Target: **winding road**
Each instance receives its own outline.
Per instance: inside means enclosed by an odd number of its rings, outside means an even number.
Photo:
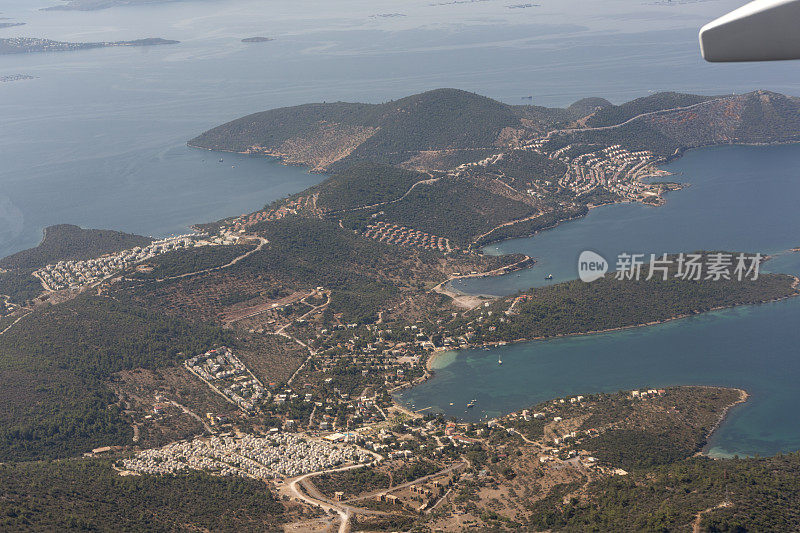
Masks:
[[[259,244],[253,249],[233,259],[233,260],[226,264],[197,271],[174,276],[158,279],[156,281],[161,282],[169,280],[179,279],[201,274],[207,273],[224,269],[230,267],[253,254],[261,250],[269,241],[265,238],[261,237],[257,237],[259,240]]]
[[[316,497],[306,494],[300,487],[305,488],[304,482],[311,477],[327,473],[340,472],[360,468],[373,466],[384,459],[381,456],[372,452],[368,452],[376,458],[372,463],[357,464],[305,474],[289,480],[287,482],[281,490],[289,496],[313,506],[317,506],[323,509],[327,512],[334,512],[339,515],[341,522],[339,529],[339,533],[348,533],[350,530],[350,518],[354,512],[374,514],[385,514],[378,511],[369,511],[358,509],[342,504],[329,501],[318,491],[314,490]]]

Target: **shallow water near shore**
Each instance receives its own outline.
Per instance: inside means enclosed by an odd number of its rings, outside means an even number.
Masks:
[[[745,405],[735,407],[711,439],[707,451],[713,456],[772,454],[800,449],[800,388],[800,297],[778,302],[723,310],[657,325],[609,333],[520,343],[489,349],[472,349],[444,354],[434,361],[434,378],[398,396],[402,402],[471,420],[490,418],[546,400],[572,394],[685,384],[719,385],[744,388],[752,395]],[[497,252],[522,251],[541,258],[539,265],[525,272],[480,280],[469,287],[477,292],[507,294],[539,283],[550,268],[560,280],[576,278],[576,257],[583,247],[598,250],[610,258],[619,251],[650,252],[715,249],[777,252],[800,245],[800,215],[795,206],[800,187],[800,145],[767,147],[722,147],[693,151],[667,168],[692,186],[670,195],[666,206],[659,208],[625,205],[599,208],[583,219],[567,223],[529,239],[519,239],[496,245]],[[800,253],[783,253],[765,264],[770,271],[800,275]],[[466,402],[477,399],[476,408],[466,409]]]

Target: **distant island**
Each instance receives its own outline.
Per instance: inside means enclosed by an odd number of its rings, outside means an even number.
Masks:
[[[11,27],[22,26],[26,24],[27,23],[23,23],[17,22],[18,23],[10,22],[0,22],[0,29],[3,29]]]
[[[0,55],[11,54],[64,51],[69,51],[109,47],[136,47],[175,44],[179,43],[179,41],[160,38],[147,38],[129,41],[99,42],[88,42],[82,43],[64,42],[38,38],[15,37],[0,39]]]
[[[446,6],[455,5],[470,4],[483,2],[487,2],[490,0],[453,0],[445,2],[434,3],[428,4],[433,7],[440,6]]]
[[[274,39],[275,38],[255,36],[257,37],[251,37],[242,39],[241,42],[246,43],[253,43],[270,42],[276,40]]]
[[[0,83],[35,79],[35,77],[30,75],[18,74],[10,75],[0,76]]]
[[[42,11],[89,11],[100,10],[114,7],[143,5],[167,3],[176,1],[178,0],[69,0],[65,3],[43,8]]]

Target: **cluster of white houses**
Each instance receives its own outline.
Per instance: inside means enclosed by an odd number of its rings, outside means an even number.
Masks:
[[[654,173],[656,160],[650,151],[630,151],[617,144],[593,152],[584,152],[585,148],[580,145],[567,145],[552,151],[547,150],[548,139],[544,138],[532,141],[523,148],[546,155],[551,159],[559,160],[566,164],[568,169],[564,176],[558,180],[558,184],[578,195],[590,192],[600,187],[629,200],[640,200],[647,196],[653,196],[657,194],[650,185],[640,182],[640,178]]]
[[[141,451],[132,458],[123,460],[122,470],[137,474],[174,474],[195,470],[204,471],[215,475],[249,477],[263,480],[296,476],[345,464],[354,464],[370,462],[373,456],[355,446],[346,444],[336,444],[326,440],[291,434],[278,434],[264,437],[248,435],[242,437],[224,436],[213,436],[209,438],[196,438],[190,441],[172,443],[163,447]]]
[[[46,290],[76,289],[94,283],[117,273],[131,266],[167,252],[188,248],[199,245],[206,245],[215,243],[199,240],[206,235],[194,234],[177,236],[155,241],[146,246],[133,248],[87,260],[69,260],[47,265],[43,268],[36,271],[33,275],[39,279]]]
[[[595,152],[582,153],[574,157],[568,155],[573,145],[569,145],[548,155],[552,158],[555,157],[567,163],[569,171],[559,180],[559,185],[570,190],[579,195],[589,192],[599,187],[604,188],[627,199],[636,200],[649,192],[649,186],[637,180],[641,176],[651,174],[654,161],[652,154],[648,151],[630,152],[619,145],[611,146]]]
[[[185,361],[186,368],[205,382],[214,390],[233,403],[237,404],[242,410],[249,413],[261,402],[269,398],[270,394],[263,385],[228,347],[223,346],[193,357]]]

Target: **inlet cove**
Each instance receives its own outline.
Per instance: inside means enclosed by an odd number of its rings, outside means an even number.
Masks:
[[[705,449],[711,456],[770,455],[800,448],[800,427],[796,406],[800,403],[798,347],[800,343],[800,300],[794,297],[783,301],[723,310],[629,330],[445,352],[433,360],[433,378],[398,395],[398,399],[413,409],[440,412],[467,420],[485,420],[550,399],[568,395],[683,384],[714,385],[743,388],[751,395],[747,402],[732,409]],[[800,185],[796,162],[800,156],[800,145],[768,146],[725,146],[690,151],[681,159],[662,168],[673,173],[672,179],[690,186],[668,195],[664,207],[619,204],[591,210],[587,216],[529,238],[515,239],[488,246],[483,251],[493,254],[525,253],[537,259],[534,267],[504,276],[455,280],[451,288],[466,294],[508,295],[524,289],[577,279],[579,253],[591,249],[609,261],[612,270],[618,253],[671,253],[721,249],[759,252],[773,255],[762,269],[794,275],[800,274],[800,253],[790,251],[800,243],[800,217],[795,204]]]

